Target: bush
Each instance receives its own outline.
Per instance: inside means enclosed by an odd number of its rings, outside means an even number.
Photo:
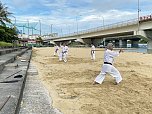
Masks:
[[[0,47],[12,47],[14,45],[12,43],[0,42]]]

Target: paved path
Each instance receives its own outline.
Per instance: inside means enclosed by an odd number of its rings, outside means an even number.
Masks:
[[[32,63],[30,63],[30,67],[29,68],[26,82],[25,87],[23,94],[23,100],[22,98],[20,113],[18,114],[63,114],[56,109],[52,107],[51,97],[50,99],[48,91],[43,87],[43,86],[38,77],[38,71],[37,71],[35,66],[32,65]]]

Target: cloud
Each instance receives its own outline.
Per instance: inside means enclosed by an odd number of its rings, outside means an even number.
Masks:
[[[93,13],[90,15],[86,16],[81,19],[82,23],[84,21],[90,21],[99,20],[103,20],[104,18],[105,22],[107,19],[107,21],[111,20],[115,21],[113,20],[117,20],[121,21],[133,18],[137,17],[136,16],[136,12],[123,11],[117,10],[110,10],[103,13],[99,12],[93,14]]]
[[[29,20],[30,24],[31,25],[36,22],[38,23],[40,19],[41,21],[42,26],[47,28],[47,29],[43,29],[44,33],[49,32],[49,29],[48,29],[50,25],[53,24],[53,30],[57,32],[57,30],[60,34],[62,28],[62,33],[69,33],[69,29],[70,27],[70,32],[76,32],[76,27],[78,22],[79,26],[79,30],[83,30],[88,29],[93,27],[102,26],[103,24],[103,17],[104,19],[104,24],[110,24],[117,21],[117,22],[121,21],[126,20],[130,17],[135,18],[136,16],[136,12],[121,11],[117,10],[110,10],[106,12],[102,13],[98,13],[98,12],[93,14],[94,10],[89,12],[92,12],[90,13],[85,13],[85,11],[84,10],[84,15],[77,15],[77,17],[75,15],[71,17],[65,17],[59,14],[56,14],[55,12],[49,15],[45,16],[46,15],[32,16],[26,15],[17,17],[18,21],[20,20],[20,22],[23,21],[26,23],[27,23],[27,19]],[[37,28],[38,29],[39,29],[38,25]],[[70,10],[70,9],[71,8],[67,9]],[[76,19],[76,17],[77,18],[77,22]]]
[[[42,25],[47,27],[45,28],[47,28],[52,24],[53,24],[54,29],[59,30],[61,33],[61,28],[63,28],[63,31],[67,30],[67,26],[69,26],[71,30],[69,31],[73,31],[76,30],[76,24],[77,24],[76,20],[77,20],[79,25],[79,29],[86,29],[97,26],[102,25],[103,19],[105,24],[109,24],[121,21],[132,19],[137,17],[137,9],[138,7],[137,0],[85,0],[2,0],[2,2],[6,3],[9,7],[9,9],[13,12],[16,17],[18,22],[23,22],[27,23],[27,19],[32,23],[39,22],[40,19],[42,24]],[[152,12],[152,1],[150,0],[140,0],[140,8],[141,10],[140,15],[146,15]]]
[[[65,3],[66,5],[67,0],[59,0],[61,1],[57,0],[53,0],[53,1],[48,0],[44,0],[43,3],[44,6],[51,7],[62,8],[66,6]]]
[[[25,7],[28,8],[30,6],[29,1],[30,0],[12,0],[12,4],[15,6],[25,8]]]

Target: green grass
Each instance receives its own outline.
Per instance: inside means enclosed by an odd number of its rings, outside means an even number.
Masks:
[[[8,43],[6,42],[0,41],[0,47],[5,47],[3,48],[8,47],[13,47],[13,43],[12,45],[12,43]],[[20,44],[16,44],[15,46],[14,44],[15,48],[17,46],[17,47],[22,45]]]
[[[12,43],[8,43],[4,42],[1,41],[0,43],[0,47],[12,47],[14,45]]]

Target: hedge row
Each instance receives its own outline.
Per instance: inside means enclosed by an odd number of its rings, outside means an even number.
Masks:
[[[9,47],[7,48],[12,47],[17,47],[22,45],[18,44],[14,44],[1,41],[0,42],[0,48],[5,48]]]
[[[12,47],[14,45],[12,43],[8,43],[1,41],[0,43],[0,47]]]

